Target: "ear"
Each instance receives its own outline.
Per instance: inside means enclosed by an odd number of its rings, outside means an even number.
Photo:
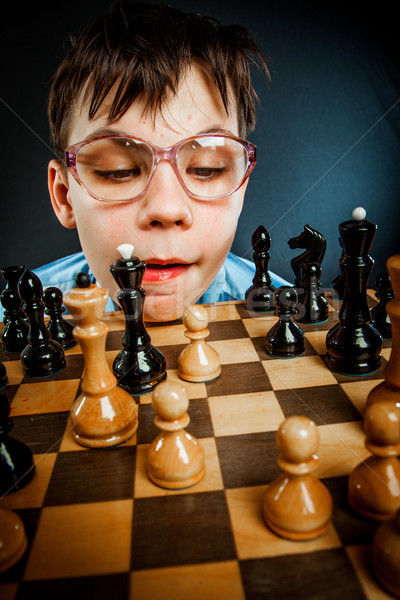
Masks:
[[[67,228],[75,228],[76,224],[74,212],[69,196],[69,192],[68,179],[62,166],[58,161],[54,159],[50,161],[48,168],[48,186],[53,209],[58,219],[63,226]]]

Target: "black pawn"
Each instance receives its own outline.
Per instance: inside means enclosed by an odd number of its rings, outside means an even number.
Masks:
[[[379,331],[383,338],[390,339],[392,338],[392,328],[390,318],[387,312],[386,307],[387,303],[395,297],[391,286],[391,282],[389,274],[387,271],[381,271],[376,278],[376,286],[377,290],[375,295],[379,302],[371,310],[372,325]]]
[[[332,371],[354,376],[372,373],[378,369],[381,361],[382,338],[380,334],[371,324],[371,315],[368,304],[366,291],[369,275],[374,262],[369,253],[377,228],[376,224],[355,215],[354,219],[340,224],[339,229],[343,242],[344,254],[340,261],[341,270],[344,278],[344,298],[339,314],[339,322],[329,330],[326,339],[326,363]]]
[[[4,309],[4,314],[6,318],[4,320],[5,326],[1,336],[3,348],[6,352],[13,353],[20,353],[23,348],[28,344],[27,339],[29,328],[28,324],[22,319],[21,310],[21,300],[17,291],[12,289],[6,289],[1,292],[0,299]]]
[[[45,289],[43,296],[43,301],[46,308],[44,313],[50,317],[47,327],[51,335],[52,339],[60,343],[63,347],[66,350],[76,345],[77,343],[73,335],[74,324],[62,318],[62,313],[66,311],[63,305],[63,296],[61,290],[56,287],[50,287]]]
[[[35,468],[32,453],[29,447],[20,441],[12,437],[7,434],[14,425],[9,417],[10,407],[7,397],[3,393],[0,396],[0,494],[1,496],[18,491],[27,485],[31,480],[35,472]]]
[[[302,272],[302,279],[304,287],[298,297],[297,312],[295,319],[298,322],[306,324],[316,324],[325,322],[328,318],[329,306],[323,292],[319,286],[319,282],[321,275],[321,269],[318,263],[309,263],[303,265]]]
[[[42,285],[38,277],[31,271],[25,270],[18,283],[18,291],[23,303],[23,309],[28,319],[29,324],[28,343],[21,353],[21,360],[25,375],[35,378],[40,378],[53,375],[61,371],[66,366],[65,354],[62,346],[57,342],[52,340],[49,332],[44,322],[44,304],[42,300],[43,290]]]
[[[269,251],[271,244],[271,239],[267,230],[261,224],[254,232],[252,236],[253,258],[256,268],[255,275],[253,279],[253,284],[246,292],[245,297],[247,310],[251,312],[267,312],[274,309],[273,295],[276,288],[272,284],[268,269],[269,260],[271,256]]]
[[[304,341],[305,334],[301,329],[292,319],[296,313],[296,307],[298,300],[296,289],[289,286],[281,286],[274,293],[275,314],[279,319],[268,332],[266,336],[266,352],[271,356],[279,358],[290,358],[298,356],[304,353],[305,348]]]
[[[7,383],[7,373],[4,365],[1,361],[0,363],[0,390],[4,389],[6,387]]]
[[[18,282],[20,277],[24,271],[25,267],[21,265],[14,265],[16,266],[3,267],[0,271],[3,278],[6,282],[6,287],[4,288],[17,291]],[[5,325],[7,322],[7,315],[5,313],[3,321]],[[19,310],[21,311],[22,304],[20,300]],[[24,315],[21,316],[24,317]]]
[[[145,264],[136,257],[130,259],[118,259],[110,267],[110,271],[121,289],[117,294],[117,298],[125,314],[125,330],[122,342],[123,348],[113,361],[113,370],[118,380],[118,385],[133,395],[138,395],[150,393],[158,383],[166,378],[166,360],[160,351],[151,344],[151,339],[145,327],[143,320],[143,310],[146,292],[140,287],[143,279]]]

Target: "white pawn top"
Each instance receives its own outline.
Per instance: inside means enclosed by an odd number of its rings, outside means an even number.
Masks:
[[[131,258],[133,254],[134,248],[133,244],[126,243],[119,245],[117,248],[118,252],[121,254],[122,258],[127,260]]]
[[[163,421],[175,421],[183,416],[189,408],[189,401],[186,390],[179,382],[171,381],[164,381],[157,386],[153,392],[152,397],[152,404],[155,414]]]
[[[352,212],[352,218],[356,221],[360,221],[365,220],[366,216],[366,210],[362,207],[356,207]]]
[[[191,332],[199,332],[206,329],[208,325],[209,320],[207,311],[204,307],[197,305],[193,305],[186,309],[183,315],[183,323],[187,330]]]

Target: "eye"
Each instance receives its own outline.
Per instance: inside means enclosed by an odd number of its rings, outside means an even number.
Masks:
[[[209,179],[218,177],[222,175],[226,172],[226,168],[208,167],[189,167],[187,170],[187,174],[196,176],[201,179]]]
[[[117,183],[124,182],[130,179],[140,176],[141,172],[140,167],[134,167],[136,168],[113,170],[98,170],[94,171],[94,175],[102,179]]]

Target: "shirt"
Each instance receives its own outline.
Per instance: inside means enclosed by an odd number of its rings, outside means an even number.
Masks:
[[[251,286],[255,271],[255,266],[251,261],[237,256],[230,252],[215,279],[198,301],[200,303],[220,302],[230,300],[239,300],[244,299],[246,290]],[[96,283],[95,279],[90,270],[83,251],[69,256],[59,259],[33,270],[41,281],[43,288],[54,286],[60,289],[63,295],[70,291],[75,285],[75,276],[80,272],[88,273],[91,278],[92,283]],[[274,287],[278,287],[282,285],[290,285],[289,283],[270,271],[271,280]],[[119,309],[109,297],[105,311],[111,311]],[[2,319],[4,309],[0,304],[0,316]]]

